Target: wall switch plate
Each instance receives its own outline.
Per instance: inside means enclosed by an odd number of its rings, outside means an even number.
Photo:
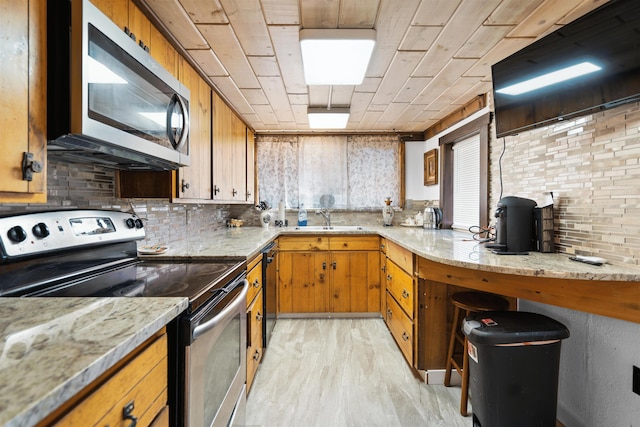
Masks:
[[[640,370],[637,366],[633,366],[633,371],[632,388],[633,392],[639,395],[640,395]]]

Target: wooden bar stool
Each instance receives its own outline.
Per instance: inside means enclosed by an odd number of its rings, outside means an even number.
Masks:
[[[469,379],[467,345],[467,339],[461,330],[461,325],[464,317],[476,312],[502,310],[508,309],[509,301],[497,295],[472,291],[468,292],[461,292],[453,294],[451,298],[455,308],[448,350],[444,383],[445,386],[450,386],[452,368],[455,368],[462,378],[460,410],[461,415],[467,416],[468,388]],[[456,342],[462,346],[462,366],[455,359],[454,351],[456,346]],[[461,315],[461,311],[464,311],[464,315]]]

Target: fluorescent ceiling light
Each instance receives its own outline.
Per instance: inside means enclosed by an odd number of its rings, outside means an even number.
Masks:
[[[308,119],[310,128],[315,129],[345,129],[349,118],[349,108],[333,108],[329,109],[323,108],[318,108],[308,107]]]
[[[127,84],[127,81],[111,70],[106,66],[89,55],[87,75],[89,83],[118,84]]]
[[[583,62],[578,64],[539,76],[510,86],[497,90],[495,92],[510,95],[517,95],[531,91],[560,82],[568,80],[597,71],[602,68],[590,62]]]
[[[376,31],[371,29],[303,29],[299,34],[305,80],[308,85],[359,85],[363,81],[376,40]]]

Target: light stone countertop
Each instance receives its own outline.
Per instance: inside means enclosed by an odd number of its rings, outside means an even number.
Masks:
[[[474,239],[471,233],[448,230],[425,230],[421,228],[402,227],[364,226],[362,230],[338,231],[314,231],[296,230],[292,227],[275,228],[245,227],[225,229],[202,234],[186,239],[183,245],[170,247],[165,254],[148,256],[153,258],[176,259],[197,259],[202,260],[224,257],[252,258],[266,245],[280,235],[342,234],[377,234],[394,242],[424,258],[444,264],[477,270],[527,276],[585,280],[635,281],[640,282],[640,267],[632,265],[608,264],[596,266],[570,260],[568,254],[531,252],[527,255],[501,255],[495,254]]]
[[[187,298],[0,298],[0,329],[2,336],[0,343],[0,425],[13,426],[33,425],[76,394],[187,308]],[[496,255],[472,239],[472,234],[447,230],[424,230],[420,228],[365,226],[363,230],[339,231],[295,231],[291,228],[240,227],[202,233],[170,248],[163,255],[149,255],[142,258],[161,260],[192,260],[202,261],[224,258],[253,258],[266,245],[281,235],[344,234],[366,235],[373,234],[382,236],[429,260],[459,267],[517,275],[585,280],[640,281],[640,269],[634,266],[608,264],[596,266],[571,261],[568,254],[545,254],[531,251],[529,255]]]
[[[0,298],[0,425],[10,427],[33,426],[71,398],[185,310],[188,302],[187,298]]]

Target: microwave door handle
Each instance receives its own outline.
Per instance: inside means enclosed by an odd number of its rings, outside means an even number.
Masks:
[[[246,304],[246,296],[248,292],[248,283],[247,279],[243,279],[243,288],[240,294],[235,298],[233,302],[224,309],[216,316],[212,319],[202,324],[195,327],[192,334],[192,339],[195,340],[205,333],[214,328],[229,317],[234,316],[241,304]]]
[[[189,116],[185,102],[178,94],[174,94],[171,99],[167,108],[167,132],[171,145],[178,151],[180,151],[186,142],[189,132]],[[177,104],[181,110],[184,120],[184,125],[178,141],[176,141],[172,131],[172,116]]]

